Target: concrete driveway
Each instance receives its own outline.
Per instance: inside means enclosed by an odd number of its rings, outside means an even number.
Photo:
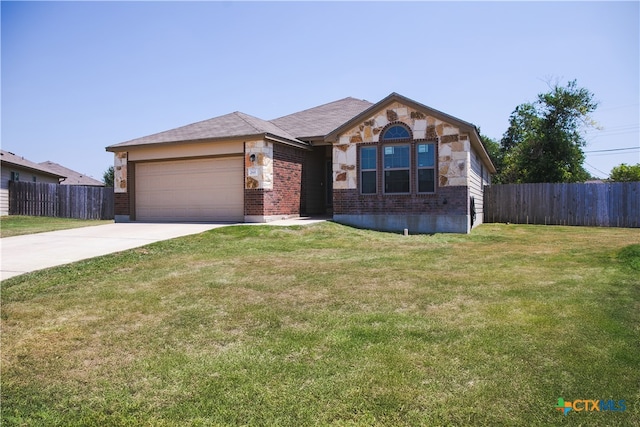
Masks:
[[[233,224],[202,224],[148,223],[117,223],[105,225],[86,227],[27,235],[8,237],[0,239],[1,262],[0,280],[38,270],[146,245],[155,242],[198,233],[215,228],[232,225]]]
[[[221,223],[115,223],[104,225],[10,237],[0,239],[0,280],[38,270],[146,245],[155,242],[203,232],[211,229],[240,224]],[[307,225],[327,220],[324,218],[308,218],[304,217],[271,222],[265,225],[283,226],[298,225]]]

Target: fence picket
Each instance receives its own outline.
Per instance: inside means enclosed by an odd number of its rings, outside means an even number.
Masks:
[[[100,187],[80,186],[14,181],[9,181],[9,215],[18,215],[42,216],[85,219],[114,219],[114,197],[113,188],[107,187]]]
[[[590,184],[574,183],[508,184],[485,186],[484,222],[502,222],[556,225],[602,226],[619,227],[640,227],[640,181]]]

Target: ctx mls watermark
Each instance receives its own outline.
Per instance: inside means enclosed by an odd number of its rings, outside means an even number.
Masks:
[[[558,402],[555,408],[566,416],[572,411],[579,412],[603,412],[607,411],[616,412],[622,412],[626,410],[626,405],[625,400],[599,399],[578,399],[571,401],[567,401],[562,398],[558,398]]]

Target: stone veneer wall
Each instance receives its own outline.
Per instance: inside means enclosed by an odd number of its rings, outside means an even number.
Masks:
[[[380,133],[385,126],[393,122],[401,122],[410,127],[413,133],[414,140],[439,140],[437,162],[438,170],[437,187],[458,186],[468,186],[470,142],[468,134],[461,134],[459,128],[394,101],[386,110],[378,112],[339,136],[333,147],[333,188],[341,190],[346,189],[356,189],[358,176],[358,154],[357,145],[365,143],[378,143]]]
[[[412,233],[423,233],[446,232],[466,233],[470,231],[469,208],[470,142],[468,134],[462,134],[458,127],[394,101],[385,109],[378,112],[339,136],[333,147],[333,205],[335,221],[359,227],[390,231],[401,231],[406,228]],[[394,123],[403,123],[411,129],[413,138],[411,163],[415,165],[414,142],[426,141],[437,142],[436,188],[433,194],[418,194],[415,188],[416,176],[415,166],[411,167],[411,194],[384,194],[382,173],[378,173],[378,194],[361,195],[358,186],[358,146],[364,144],[376,144],[385,126]]]
[[[252,188],[254,184],[260,187],[260,181],[254,177],[247,176],[245,188],[245,215],[248,220],[263,221],[287,217],[299,216],[300,212],[302,188],[302,168],[306,151],[281,144],[266,143],[270,145],[271,157],[267,160],[263,158],[263,163],[270,165],[264,168],[261,176],[263,185],[269,188]],[[252,152],[247,152],[244,156],[249,157]],[[248,179],[253,177],[254,181]],[[260,149],[265,147],[255,147]]]
[[[127,168],[128,152],[116,152],[114,155],[114,193],[127,193]]]
[[[263,140],[245,142],[245,189],[260,189],[269,190],[273,189],[273,180],[274,172],[273,167],[274,145],[272,142]],[[255,159],[252,163],[251,159],[252,154]]]
[[[130,215],[130,196],[128,192],[128,173],[129,169],[128,164],[128,152],[116,152],[114,155],[114,215],[116,216],[116,220],[123,220],[127,221]]]

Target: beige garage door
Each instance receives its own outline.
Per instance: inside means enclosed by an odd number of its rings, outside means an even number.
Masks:
[[[243,162],[241,157],[206,159],[138,163],[135,167],[135,200],[137,220],[175,221],[243,221],[244,217]]]

